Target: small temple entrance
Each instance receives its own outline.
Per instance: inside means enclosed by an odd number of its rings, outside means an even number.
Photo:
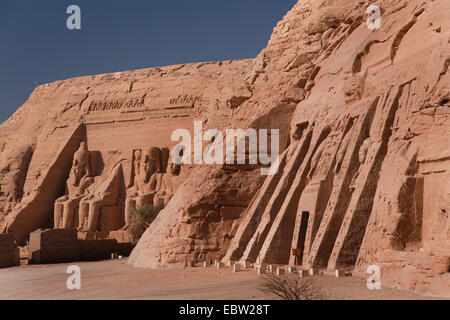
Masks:
[[[303,259],[307,232],[310,213],[307,211],[303,211],[302,214],[298,240],[297,247],[299,253],[298,254],[296,264],[298,265],[302,265],[303,263]]]

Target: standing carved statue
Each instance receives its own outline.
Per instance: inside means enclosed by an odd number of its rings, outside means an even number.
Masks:
[[[367,156],[368,153],[372,143],[372,141],[370,137],[363,142],[358,152],[358,159],[360,164],[360,168],[359,169],[353,177],[349,187],[349,188],[352,193],[356,188],[357,182],[361,171],[364,170],[364,166],[366,162]]]
[[[317,150],[312,158],[311,163],[311,168],[308,174],[308,178],[311,179],[312,179],[313,176],[321,158],[326,146],[326,142],[325,141],[321,143],[321,144]]]
[[[66,195],[56,200],[54,208],[54,227],[57,228],[68,229],[76,227],[75,225],[76,209],[79,205],[80,201],[83,196],[86,189],[94,182],[90,164],[90,154],[87,148],[86,142],[82,142],[78,150],[74,155],[73,162],[69,177],[66,183]],[[78,223],[80,224],[81,220],[79,219]]]
[[[160,148],[152,147],[141,153],[139,158],[135,157],[135,161],[134,165],[135,169],[135,173],[133,186],[127,190],[127,194],[125,206],[125,225],[123,229],[127,229],[130,225],[131,221],[130,210],[134,207],[141,207],[146,204],[154,205],[154,198],[161,185],[162,179],[162,154]]]
[[[341,165],[343,161],[348,148],[350,142],[351,136],[350,131],[344,138],[342,141],[341,146],[340,146],[336,156],[335,174],[336,173],[340,170]]]
[[[371,145],[371,140],[372,139],[368,138],[363,143],[360,149],[359,148],[359,153],[358,155],[360,164],[364,164],[366,160],[367,156],[367,154]]]

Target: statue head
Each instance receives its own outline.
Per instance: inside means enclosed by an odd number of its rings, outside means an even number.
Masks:
[[[133,159],[132,157],[134,167],[137,172],[139,172],[140,167],[141,157],[142,153],[141,150],[134,150],[133,155]]]
[[[173,175],[179,175],[181,170],[181,166],[180,164],[176,164],[172,161],[172,157],[169,157],[167,169],[168,172]]]
[[[78,150],[75,154],[73,160],[72,169],[71,174],[78,180],[80,179],[87,174],[88,174],[88,170],[87,166],[89,165],[87,161],[89,161],[87,156],[86,156],[88,152],[86,141],[85,143],[84,141],[80,143],[80,146]]]
[[[83,177],[86,173],[86,169],[84,165],[80,162],[79,163],[78,159],[74,159],[73,165],[72,168],[72,175],[73,173],[74,177],[79,178]]]
[[[145,173],[145,181],[147,182],[154,173],[161,172],[161,150],[157,148],[153,147],[145,151],[141,158],[141,172]]]
[[[84,141],[83,140],[80,144],[80,146],[79,150],[84,151],[88,151],[87,147],[87,143]]]

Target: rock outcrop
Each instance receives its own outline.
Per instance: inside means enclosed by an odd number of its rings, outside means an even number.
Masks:
[[[243,91],[242,84],[251,64],[250,60],[211,63],[191,64],[85,77],[60,81],[36,88],[26,103],[8,120],[0,126],[1,165],[0,178],[0,231],[12,233],[16,241],[23,244],[31,232],[40,228],[78,228],[85,232],[103,233],[103,239],[109,232],[125,227],[125,205],[133,202],[137,171],[134,167],[146,166],[146,152],[152,148],[160,151],[149,174],[167,175],[164,181],[169,181],[168,157],[163,156],[177,143],[171,141],[171,134],[175,129],[182,128],[192,131],[194,120],[202,121],[205,128],[220,128],[230,122],[233,111],[228,104],[235,97],[234,92]],[[173,187],[165,185],[169,190],[154,187],[164,201],[173,194]],[[188,176],[191,168],[185,166],[180,170],[182,179]],[[142,153],[142,165],[136,158],[137,153]],[[83,238],[98,238],[93,235]]]
[[[348,269],[365,279],[367,266],[380,265],[382,272],[382,281],[386,285],[434,295],[450,295],[450,245],[448,181],[450,165],[449,92],[450,26],[448,22],[449,3],[445,1],[380,1],[373,3],[366,1],[300,1],[277,26],[268,45],[255,60],[247,82],[253,96],[236,109],[231,126],[239,127],[273,127],[283,111],[287,119],[292,118],[289,145],[281,157],[279,174],[262,181],[246,171],[247,179],[260,187],[233,226],[231,234],[225,234],[219,223],[209,224],[208,218],[215,202],[207,197],[219,198],[217,187],[227,170],[218,168],[220,180],[206,175],[212,171],[196,171],[199,176],[191,178],[165,211],[149,229],[131,256],[131,263],[140,267],[166,267],[205,258],[210,251],[222,259],[279,264],[293,264],[296,258],[291,255],[291,248],[301,249],[300,263],[306,268]],[[382,29],[372,31],[367,28],[365,12],[369,4],[378,4],[382,10]],[[206,237],[197,227],[203,223],[214,226]],[[207,241],[223,234],[224,240],[211,243]],[[221,209],[215,209],[214,216],[221,216]],[[198,192],[185,193],[194,186]],[[232,180],[243,175],[229,175]],[[229,195],[222,191],[222,199]],[[200,215],[199,204],[204,206]]]
[[[156,268],[178,267],[213,259],[252,261],[256,263],[293,264],[297,262],[305,268],[345,269],[365,278],[368,265],[380,265],[383,285],[439,296],[450,296],[450,71],[450,2],[446,0],[378,1],[321,0],[315,1],[300,0],[277,25],[267,46],[255,59],[213,63],[183,65],[65,80],[37,88],[28,101],[0,128],[1,166],[0,176],[3,231],[12,233],[17,241],[25,241],[30,232],[43,227],[63,226],[101,233],[126,227],[126,208],[158,194],[166,206],[138,243],[129,260],[135,267]],[[183,178],[174,184],[167,175],[167,150],[172,149],[171,132],[179,127],[192,130],[194,120],[201,120],[205,128],[280,129],[280,147],[279,172],[272,176],[262,176],[258,165],[182,165]],[[382,12],[381,29],[368,29],[366,10],[369,5],[378,5]],[[154,164],[141,180],[139,160],[145,153]],[[151,147],[158,149],[159,156],[152,156]],[[167,185],[167,191],[157,190],[157,185]],[[292,257],[292,249],[301,254]],[[81,204],[92,202],[87,209]]]

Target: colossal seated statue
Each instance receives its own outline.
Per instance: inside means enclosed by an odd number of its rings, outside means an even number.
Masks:
[[[88,151],[86,143],[82,142],[78,151],[74,154],[72,167],[66,185],[66,194],[55,201],[54,210],[54,227],[65,229],[76,228],[79,232],[92,233],[105,233],[118,230],[123,226],[122,230],[128,229],[130,222],[130,209],[137,207],[141,207],[146,204],[155,205],[166,205],[174,194],[181,181],[181,166],[174,164],[168,156],[170,150],[153,147],[143,150],[134,150],[132,159],[130,184],[125,186],[122,162],[117,162],[112,169],[108,169],[99,176],[94,178],[91,162],[95,161],[95,156]]]
[[[123,178],[123,172],[122,165],[118,163],[112,170],[105,181],[98,185],[91,185],[86,191],[86,195],[79,201],[79,223],[78,230],[88,232],[108,232],[118,228],[111,227],[112,225],[119,226],[122,222],[121,205],[121,190]],[[111,208],[108,217],[105,217],[109,222],[107,226],[102,226],[100,222],[101,212],[108,208]]]
[[[129,226],[131,221],[130,210],[135,207],[141,207],[146,204],[154,205],[154,198],[156,194],[161,187],[163,173],[162,164],[162,151],[158,148],[152,147],[142,152],[138,150],[134,152],[134,157],[133,161],[134,175],[133,185],[127,190],[127,194],[125,206],[125,227],[122,229],[127,229]]]
[[[92,184],[94,180],[92,174],[90,163],[90,154],[87,148],[86,142],[81,142],[79,149],[74,155],[73,162],[69,177],[66,183],[66,194],[55,201],[54,210],[54,228],[57,229],[59,228],[66,229],[74,228],[76,223],[76,210],[85,192],[86,188]],[[81,224],[80,220],[77,224]]]

